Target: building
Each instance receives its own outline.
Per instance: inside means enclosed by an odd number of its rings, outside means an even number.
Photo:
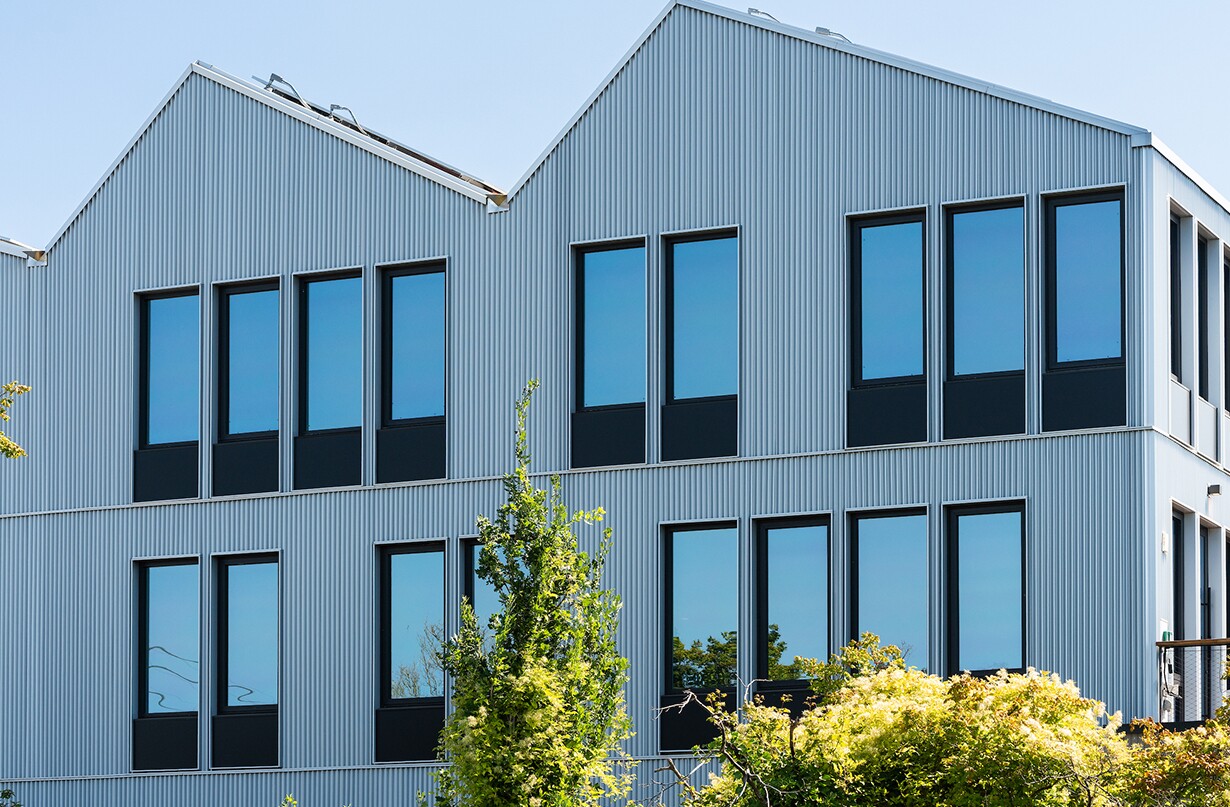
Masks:
[[[536,470],[558,472],[573,507],[605,506],[617,536],[610,578],[625,600],[620,645],[630,658],[631,754],[645,760],[691,745],[702,727],[684,717],[654,722],[679,685],[790,677],[793,655],[822,655],[865,628],[908,648],[912,662],[938,672],[1034,666],[1069,676],[1124,715],[1200,719],[1220,692],[1160,640],[1227,636],[1227,474],[1230,203],[1147,131],[862,47],[694,0],[675,0],[518,184],[506,193],[302,101],[285,85],[255,86],[194,63],[44,252],[0,248],[0,293],[7,319],[0,371],[35,387],[19,405],[16,434],[31,456],[0,468],[0,564],[8,593],[0,610],[0,773],[30,805],[272,803],[291,790],[307,805],[383,805],[430,786],[428,757],[448,684],[422,666],[423,629],[456,627],[476,515],[495,511],[511,460],[512,400],[528,377],[542,379],[530,420]],[[709,639],[737,645],[735,670],[706,653]]]

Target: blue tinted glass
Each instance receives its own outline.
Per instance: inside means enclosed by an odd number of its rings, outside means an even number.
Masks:
[[[738,394],[738,259],[737,238],[718,239],[676,243],[672,245],[673,300],[673,399],[681,399]]]
[[[279,335],[279,310],[277,289],[256,292],[232,293],[227,296],[229,322],[228,335],[228,433],[233,435],[278,430],[280,340]]]
[[[637,247],[584,253],[582,257],[583,285],[583,351],[582,406],[588,407],[645,402],[645,323],[646,313],[644,248]]]
[[[277,564],[273,562],[227,565],[227,602],[223,605],[227,610],[227,706],[276,705],[278,701],[278,613]]]
[[[475,573],[471,581],[473,596],[471,604],[474,610],[477,622],[480,627],[486,629],[488,626],[490,617],[501,608],[498,596],[492,585],[487,581],[481,578]],[[475,542],[469,542],[467,550],[471,555],[471,569],[477,569],[478,554],[482,546]]]
[[[444,557],[442,551],[390,554],[389,628],[390,632],[390,697],[394,699],[443,696],[443,678],[438,656],[444,637]]]
[[[767,530],[767,587],[769,635],[765,637],[768,644],[768,664],[767,677],[771,680],[787,680],[805,677],[795,662],[795,657],[828,659],[828,530],[824,525],[775,528]]]
[[[1119,358],[1121,354],[1121,224],[1120,201],[1065,205],[1055,208],[1056,360],[1060,362]]]
[[[861,518],[857,526],[858,621],[857,634],[869,631],[878,635],[882,643],[896,645],[904,652],[908,665],[925,669],[928,661],[928,607],[927,520],[925,515]]]
[[[952,215],[952,332],[953,342],[952,371],[957,375],[1023,370],[1024,363],[1024,210],[1017,207],[959,213]]]
[[[199,397],[199,328],[198,297],[193,295],[147,300],[148,377],[148,420],[146,444],[159,444],[198,440],[200,414]]]
[[[869,380],[923,375],[923,226],[920,221],[898,224],[864,227],[860,229],[861,266],[860,271],[862,380]]]
[[[725,687],[736,683],[738,608],[738,558],[737,533],[735,527],[679,531],[671,533],[672,549],[672,612],[669,620],[673,628],[672,681],[676,689]]]
[[[445,412],[445,276],[443,272],[395,276],[391,281],[392,305],[391,396],[391,416],[394,420],[412,418],[443,416]]]
[[[1020,512],[958,515],[958,607],[959,665],[962,670],[987,670],[1022,668],[1022,526]]]
[[[173,712],[194,712],[198,711],[199,657],[199,577],[197,563],[166,566],[151,566],[146,568],[147,610],[145,616],[148,641],[146,652],[147,674],[146,710],[150,714]]]
[[[362,419],[362,280],[358,277],[312,282],[307,285],[307,430],[317,430],[360,426]]]

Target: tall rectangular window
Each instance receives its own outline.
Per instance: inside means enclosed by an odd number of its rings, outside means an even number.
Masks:
[[[151,294],[140,298],[138,421],[138,446],[133,459],[133,497],[135,501],[193,498],[199,495],[198,448],[200,417],[200,319],[199,298],[196,290]]]
[[[665,558],[668,571],[666,597],[668,652],[668,686],[670,691],[724,689],[737,684],[738,576],[738,553],[737,530],[734,525],[689,525],[669,528],[666,534]]]
[[[946,222],[946,378],[944,388],[944,437],[949,438],[1021,433],[1025,431],[1025,239],[1023,203],[1017,201],[948,210]]]
[[[1172,639],[1177,640],[1186,639],[1185,622],[1186,587],[1185,582],[1185,559],[1186,539],[1184,525],[1185,515],[1178,511],[1172,511],[1171,563],[1172,569]]]
[[[1024,668],[1024,509],[1020,504],[951,508],[948,513],[948,577],[949,673],[954,674],[960,671],[988,672],[1000,669],[1019,670]]]
[[[200,615],[199,568],[196,559],[169,559],[143,562],[137,566],[138,586],[138,623],[137,716],[133,724],[133,770],[197,769],[197,718],[200,701]]]
[[[1202,237],[1198,242],[1197,259],[1197,314],[1199,341],[1198,350],[1198,395],[1206,401],[1210,399],[1210,376],[1212,341],[1209,305],[1210,286],[1208,252],[1208,241]]]
[[[464,593],[473,608],[478,626],[486,631],[491,616],[501,609],[498,595],[491,583],[479,577],[477,570],[482,544],[476,539],[465,539],[463,543],[465,570]]]
[[[922,213],[856,219],[851,222],[851,388],[847,401],[848,443],[853,446],[922,441],[927,439],[925,363],[925,219]]]
[[[737,237],[729,232],[671,238],[666,244],[666,406],[663,413],[663,458],[667,460],[736,455],[737,451],[737,398],[739,383],[739,258]]]
[[[377,482],[396,482],[445,477],[446,444],[446,323],[447,307],[445,266],[439,262],[390,268],[383,270],[382,315],[382,427],[377,436]]]
[[[411,545],[386,549],[382,555],[382,597],[381,601],[382,647],[382,683],[381,698],[385,705],[421,698],[443,697],[443,674],[437,654],[444,640],[444,550],[440,544]]]
[[[1222,316],[1224,325],[1223,330],[1223,355],[1226,366],[1222,376],[1223,392],[1222,408],[1230,411],[1230,254],[1224,260],[1222,277],[1223,283]]]
[[[627,242],[583,247],[576,251],[576,413],[573,420],[573,467],[642,463],[645,459],[646,328],[645,247],[640,243]]]
[[[827,659],[829,654],[829,531],[826,517],[766,521],[758,525],[757,613],[758,617],[757,677],[770,681],[795,681],[805,677],[797,662],[798,658]]]
[[[1049,197],[1045,201],[1046,241],[1046,365],[1042,381],[1044,431],[1117,426],[1126,425],[1126,368],[1123,351],[1124,327],[1124,270],[1123,195],[1118,191]]]
[[[219,294],[219,337],[218,394],[219,438],[214,450],[214,495],[224,495],[273,491],[278,489],[278,435],[280,400],[280,316],[278,282],[274,281],[226,287]]]
[[[357,485],[361,483],[361,427],[363,419],[363,280],[358,274],[331,275],[301,279],[299,289],[299,372],[298,435],[295,441],[295,488],[313,488]]]
[[[901,649],[909,665],[925,669],[928,664],[928,542],[926,513],[922,511],[888,511],[854,516],[851,522],[852,639],[870,631],[879,636],[882,643],[895,645]]]
[[[1170,220],[1169,237],[1169,287],[1170,309],[1170,366],[1172,378],[1183,384],[1183,362],[1182,339],[1184,317],[1183,312],[1181,227],[1179,218],[1172,215]]]

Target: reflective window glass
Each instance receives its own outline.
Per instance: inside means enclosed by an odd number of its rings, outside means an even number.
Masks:
[[[795,659],[799,657],[826,660],[829,654],[828,631],[828,526],[818,523],[809,525],[767,526],[762,531],[765,593],[767,607],[765,644],[766,668],[761,674],[769,680],[790,680],[804,677]]]
[[[144,567],[143,655],[145,668],[144,686],[145,714],[197,712],[199,703],[199,572],[196,562],[170,565],[149,565]]]
[[[928,610],[927,518],[924,513],[894,516],[862,517],[855,519],[857,587],[857,607],[856,636],[869,631],[879,636],[882,643],[896,645],[901,649],[909,666],[925,669],[928,663]]]
[[[1202,238],[1198,240],[1197,261],[1197,317],[1199,340],[1198,349],[1198,393],[1206,402],[1210,397],[1210,368],[1214,358],[1211,354],[1213,343],[1209,313],[1210,295],[1208,248],[1208,241]]]
[[[860,326],[857,335],[860,355],[859,380],[865,381],[920,376],[924,373],[923,288],[923,224],[920,220],[891,224],[863,224],[858,227],[858,278]]]
[[[310,431],[361,426],[362,419],[362,279],[357,277],[311,281],[305,284],[306,304],[306,338],[304,347],[306,366],[306,409],[305,428]]]
[[[227,400],[226,433],[233,435],[277,431],[279,418],[280,351],[278,290],[274,289],[247,291],[237,289],[225,294],[227,329],[225,364]]]
[[[1181,227],[1179,218],[1172,216],[1170,222],[1169,253],[1170,347],[1170,361],[1171,373],[1181,384],[1183,381],[1183,351],[1182,347],[1183,317],[1181,240]]]
[[[701,529],[675,530],[668,534],[670,565],[670,611],[668,615],[672,641],[671,680],[674,689],[711,689],[733,686],[737,681],[738,576],[737,531],[733,526]]]
[[[468,592],[478,625],[485,630],[488,625],[490,617],[501,608],[498,595],[491,583],[479,577],[476,571],[481,544],[472,540],[466,542],[467,561],[469,571]]]
[[[717,396],[736,395],[738,391],[738,245],[735,237],[671,243],[671,336],[672,364],[671,393],[674,400]]]
[[[443,674],[437,654],[442,648],[444,638],[444,555],[442,551],[392,552],[387,556],[389,589],[386,616],[389,633],[389,698],[394,699],[443,696]]]
[[[585,251],[579,255],[579,282],[582,293],[580,316],[582,326],[580,334],[581,375],[579,389],[583,408],[645,402],[645,328],[646,322],[645,249],[637,247]]]
[[[1024,370],[1025,301],[1024,296],[1024,211],[1022,206],[954,213],[950,220],[951,304],[951,369],[954,376]]]
[[[1122,306],[1121,279],[1122,249],[1121,222],[1121,203],[1117,200],[1058,205],[1054,209],[1054,275],[1055,359],[1059,362],[1104,360],[1121,358]]]
[[[391,297],[391,330],[388,361],[391,386],[388,409],[391,420],[444,416],[445,412],[445,320],[446,312],[444,271],[392,275],[389,286]]]
[[[1022,540],[1022,514],[1018,509],[1004,512],[956,514],[957,601],[956,634],[959,650],[957,664],[958,670],[1018,669],[1022,667],[1022,597],[1023,575]]]
[[[224,640],[226,667],[222,674],[225,685],[225,703],[226,707],[271,706],[278,704],[278,565],[273,560],[253,563],[226,563],[221,567],[225,578],[225,601],[220,605],[224,610]]]
[[[147,416],[145,443],[151,445],[194,441],[198,439],[200,414],[199,395],[200,342],[198,296],[192,295],[152,298],[145,301],[146,376]]]

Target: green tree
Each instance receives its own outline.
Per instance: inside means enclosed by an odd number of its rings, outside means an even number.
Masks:
[[[11,418],[9,412],[14,405],[17,397],[29,392],[31,388],[14,381],[0,386],[0,422],[8,422]],[[16,459],[27,455],[24,449],[0,430],[0,456],[11,459]]]
[[[14,792],[10,789],[4,788],[0,790],[0,807],[22,807],[21,803],[16,801]]]
[[[581,551],[574,527],[602,521],[603,509],[570,513],[562,502],[559,477],[551,476],[548,490],[537,489],[531,481],[525,416],[537,382],[527,384],[516,405],[515,470],[503,477],[507,499],[493,520],[477,519],[482,544],[476,572],[494,588],[501,606],[488,622],[489,637],[478,624],[471,603],[463,601],[461,631],[444,644],[442,666],[452,678],[454,710],[444,729],[441,747],[451,765],[438,774],[439,798],[447,804],[468,807],[504,807],[515,804],[537,807],[596,806],[603,797],[625,798],[631,786],[631,762],[621,745],[632,734],[623,694],[628,665],[614,645],[621,599],[602,585],[604,568],[611,547],[611,531],[604,529],[594,555]]]

